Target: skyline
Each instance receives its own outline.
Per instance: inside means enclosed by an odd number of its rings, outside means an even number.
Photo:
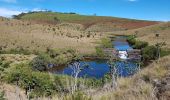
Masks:
[[[39,11],[47,9],[55,12],[74,12],[79,14],[88,15],[92,15],[96,14],[98,16],[108,16],[125,18],[136,19],[144,20],[163,21],[170,21],[170,1],[168,0],[120,0],[106,0],[108,1],[102,0],[98,1],[98,0],[53,0],[50,1],[46,0],[23,0],[25,1],[19,0],[0,0],[0,16],[10,17],[10,16],[18,14],[23,12],[34,11]]]

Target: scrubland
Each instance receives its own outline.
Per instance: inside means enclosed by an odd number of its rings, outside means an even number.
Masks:
[[[73,83],[74,78],[67,76],[61,76],[49,74],[48,72],[43,72],[34,70],[30,64],[35,58],[39,57],[39,52],[46,52],[52,49],[60,49],[60,52],[57,51],[46,54],[45,57],[49,56],[48,57],[49,62],[51,62],[53,58],[57,59],[62,57],[57,62],[61,61],[61,63],[66,60],[71,60],[66,58],[70,58],[75,55],[74,54],[64,51],[64,49],[72,49],[81,54],[91,54],[95,53],[95,48],[100,45],[100,41],[104,41],[103,46],[111,47],[109,40],[103,38],[107,36],[118,35],[135,35],[138,40],[148,42],[150,46],[160,42],[164,42],[167,44],[162,48],[166,49],[170,49],[170,23],[136,20],[132,20],[122,19],[107,17],[87,16],[83,16],[75,14],[61,14],[49,12],[47,13],[33,13],[26,15],[22,16],[18,19],[11,19],[0,17],[0,53],[5,53],[2,51],[7,51],[13,49],[26,50],[31,51],[31,54],[26,52],[26,55],[23,54],[0,54],[0,99],[4,97],[9,100],[13,100],[15,98],[22,98],[23,100],[27,100],[27,96],[24,91],[30,86],[34,87],[31,91],[30,97],[42,100],[113,100],[168,100],[170,95],[169,90],[168,84],[170,83],[169,79],[170,77],[170,56],[163,57],[158,60],[152,61],[148,65],[143,68],[141,68],[139,72],[132,76],[124,78],[118,78],[117,87],[114,91],[111,87],[111,83],[107,76],[100,80],[79,78],[78,81],[79,86],[79,90],[73,94],[71,94],[71,87]],[[17,77],[21,77],[19,81]],[[157,33],[160,36],[156,36]],[[9,53],[11,52],[4,52]]]

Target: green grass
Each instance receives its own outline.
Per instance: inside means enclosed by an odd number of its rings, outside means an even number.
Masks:
[[[29,12],[31,13],[21,14],[17,16],[14,17],[18,19],[29,20],[36,21],[41,23],[45,22],[46,23],[55,24],[59,22],[65,22],[81,24],[85,26],[85,28],[87,28],[91,26],[91,25],[102,24],[100,23],[109,25],[113,27],[115,27],[120,26],[119,28],[122,27],[122,28],[126,28],[130,26],[131,24],[128,26],[124,26],[123,24],[133,23],[138,25],[142,22],[146,22],[149,24],[147,25],[154,23],[150,21],[139,20],[131,19],[122,18],[112,17],[100,16],[88,15],[90,16],[84,15],[74,14],[66,13],[50,12]],[[116,23],[116,25],[114,24],[112,23]],[[131,26],[134,27],[134,26],[135,25]]]

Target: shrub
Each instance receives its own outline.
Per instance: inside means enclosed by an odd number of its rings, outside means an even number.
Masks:
[[[102,38],[101,40],[101,44],[103,48],[111,48],[112,47],[112,43],[111,39],[107,38]]]
[[[135,36],[129,36],[128,35],[127,40],[130,45],[132,45],[132,47],[136,49],[140,49],[144,48],[148,46],[148,43],[147,42],[139,41],[135,39]]]
[[[148,46],[142,49],[142,53],[143,61],[155,60],[156,59],[157,49],[155,46]]]
[[[134,36],[129,36],[128,35],[127,40],[131,45],[134,45],[136,42],[136,38],[135,40]]]
[[[136,41],[134,45],[133,44],[133,48],[137,49],[141,49],[146,47],[147,45],[148,47],[148,43],[146,42],[140,41]]]
[[[105,55],[102,49],[103,48],[96,47],[96,55],[100,57],[104,57]]]
[[[53,95],[51,94],[56,92],[54,91],[56,91],[54,87],[55,87],[52,80],[51,79],[49,74],[48,73],[44,73],[40,72],[32,71],[31,67],[27,64],[21,64],[14,66],[10,68],[6,74],[4,79],[9,83],[18,83],[19,86],[25,89],[26,93],[27,93],[29,87],[31,88],[32,92],[38,96],[48,96]]]
[[[48,64],[50,63],[50,59],[51,59],[49,55],[45,54],[41,54],[39,55],[35,58],[32,60],[31,65],[34,70],[44,71],[47,70]]]

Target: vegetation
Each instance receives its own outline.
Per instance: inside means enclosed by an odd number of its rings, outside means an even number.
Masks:
[[[6,100],[4,97],[4,92],[0,91],[0,100]]]
[[[58,20],[62,22],[76,23],[81,24],[85,26],[85,28],[89,28],[90,26],[98,24],[103,23],[107,26],[109,27],[112,26],[110,27],[115,28],[119,29],[117,27],[120,26],[119,28],[120,30],[120,28],[124,29],[125,28],[137,28],[149,25],[156,24],[156,22],[148,21],[135,20],[131,19],[131,20],[123,18],[109,17],[95,16],[91,16],[81,15],[73,13],[61,13],[55,12],[43,11],[45,12],[39,11],[41,12],[34,12],[22,13],[18,15],[13,16],[14,18],[19,19],[27,20],[38,21],[36,22],[41,21],[41,23],[45,22],[46,23],[54,24],[58,23]],[[125,21],[126,23],[127,24],[123,26],[123,25],[119,24],[121,25],[118,24],[116,28],[114,25],[115,24],[110,24],[114,22],[115,23],[123,23],[125,24]],[[131,23],[133,23],[136,25],[131,25]],[[145,25],[144,25],[140,23],[145,23]],[[57,17],[57,21],[55,20]],[[108,23],[109,21],[110,23]],[[129,27],[128,25],[129,23]]]
[[[72,92],[72,86],[74,86],[74,81],[73,77],[68,76],[64,75],[56,75],[50,74],[46,72],[42,72],[33,70],[29,63],[10,64],[5,64],[5,61],[1,61],[1,66],[3,66],[3,71],[1,71],[1,81],[16,85],[16,84],[20,87],[24,89],[26,94],[29,98],[33,98],[41,96],[41,97],[45,96],[46,97],[50,97],[55,95],[57,94],[61,95],[60,94],[64,93],[65,95],[73,93]],[[103,85],[104,84],[102,80],[95,79],[77,78],[76,84],[77,84],[75,92],[82,90],[85,88],[89,87],[90,88],[97,88]],[[86,98],[86,96],[81,94],[73,94],[73,98],[83,97]]]
[[[116,76],[116,65],[112,58],[109,64],[110,64],[110,72],[101,79],[89,78],[83,77],[78,79],[78,74],[83,70],[79,63],[73,64],[73,77],[65,75],[60,75],[52,74],[48,73],[47,69],[56,66],[66,64],[70,64],[70,62],[75,61],[82,58],[77,54],[76,50],[82,53],[89,53],[95,52],[96,48],[96,54],[100,57],[104,57],[105,55],[102,48],[111,48],[112,44],[111,40],[107,38],[102,38],[109,34],[103,34],[95,28],[103,29],[101,31],[105,31],[104,26],[106,26],[106,31],[135,29],[141,27],[155,24],[158,22],[143,21],[109,17],[89,16],[79,15],[73,12],[67,13],[57,13],[49,11],[44,12],[35,12],[23,13],[19,15],[16,15],[13,17],[19,20],[11,19],[4,19],[0,20],[0,24],[2,24],[0,28],[1,32],[0,43],[0,81],[5,84],[9,84],[15,88],[20,87],[23,94],[23,88],[28,99],[35,98],[43,97],[47,98],[53,98],[57,95],[59,99],[68,100],[90,100],[94,99],[99,100],[108,100],[112,99],[117,100],[157,100],[157,95],[153,84],[155,80],[159,79],[159,80],[166,76],[169,70],[169,62],[170,58],[168,57],[161,58],[141,71],[135,75],[125,78],[120,78]],[[128,41],[132,46],[133,48],[142,50],[143,62],[147,62],[154,60],[158,58],[158,47],[160,52],[159,56],[162,57],[170,54],[170,50],[162,48],[159,44],[155,45],[155,43],[161,43],[159,42],[155,42],[151,45],[148,45],[148,42],[143,42],[142,40],[136,39],[136,36],[129,36]],[[5,57],[1,54],[15,54],[16,58],[12,59],[9,57]],[[169,28],[168,24],[166,27],[159,27],[159,31],[163,31],[167,34],[166,32]],[[5,91],[0,91],[0,100],[5,100],[4,96]],[[31,54],[38,54],[32,59],[28,59],[25,55],[29,55]],[[98,39],[101,39],[101,47],[95,48]],[[136,35],[140,35],[140,31],[135,31]],[[69,49],[60,49],[62,48],[73,48],[77,50]],[[59,49],[51,49],[51,47],[57,48]],[[160,35],[156,34],[158,39]],[[24,59],[23,63],[20,59]],[[19,56],[18,54],[23,54]]]
[[[87,96],[80,92],[77,93],[64,97],[64,100],[92,100],[92,98]]]
[[[158,52],[158,48],[157,45],[153,45],[149,46],[147,42],[140,41],[135,39],[137,37],[133,35],[129,36],[128,35],[127,41],[131,44],[133,48],[137,49],[141,49],[142,53],[143,64],[144,63],[145,63],[152,60],[155,60],[160,57],[157,56],[159,56],[158,53],[160,50],[160,56],[162,57],[170,54],[169,51],[169,49],[165,49],[159,48],[160,49]]]
[[[111,39],[107,38],[102,38],[101,41],[101,46],[104,48],[112,48],[112,43]]]
[[[17,48],[8,50],[0,50],[0,54],[21,54],[28,55],[32,53],[33,52],[29,52],[31,51],[25,49],[21,47]]]
[[[164,49],[160,51],[160,52],[161,55],[159,56],[163,57],[169,55],[170,55],[170,49]]]
[[[146,42],[140,41],[135,39],[135,36],[128,36],[127,41],[131,44],[134,49],[140,49],[144,48],[148,46],[148,43]]]
[[[57,49],[58,50],[52,49],[48,49],[46,53],[40,53],[37,57],[33,59],[31,63],[30,63],[32,67],[34,70],[45,71],[49,68],[51,67],[55,67],[56,66],[69,64],[70,62],[74,60],[79,59],[79,58],[75,51],[71,49],[59,49],[61,50]]]
[[[143,60],[144,62],[152,60],[154,60],[158,57],[156,56],[157,54],[157,50],[155,46],[148,46],[142,49],[142,54]]]
[[[104,57],[105,55],[102,48],[98,47],[96,47],[96,55],[100,57]]]

